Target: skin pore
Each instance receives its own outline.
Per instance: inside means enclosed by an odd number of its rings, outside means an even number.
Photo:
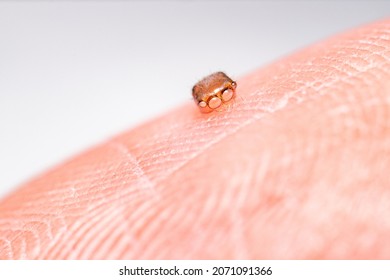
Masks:
[[[231,259],[235,258],[300,259],[388,259],[390,255],[390,221],[387,217],[390,209],[390,181],[388,171],[390,162],[390,20],[364,26],[326,40],[238,79],[237,96],[231,109],[201,115],[196,105],[190,102],[154,120],[122,134],[72,159],[25,184],[0,202],[0,259]]]

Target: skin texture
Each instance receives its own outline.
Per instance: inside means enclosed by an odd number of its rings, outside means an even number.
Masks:
[[[390,175],[390,20],[384,20],[331,38],[238,79],[237,96],[232,106],[222,111],[202,115],[192,101],[165,115],[114,138],[55,168],[23,186],[0,202],[0,259],[7,259],[242,259],[262,258],[273,259],[390,259]]]

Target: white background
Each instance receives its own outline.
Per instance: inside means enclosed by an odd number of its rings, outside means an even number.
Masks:
[[[209,279],[228,280],[251,280],[255,279],[268,280],[276,280],[297,279],[302,280],[357,279],[363,279],[388,280],[390,276],[390,260],[364,260],[360,261],[342,260],[327,260],[323,261],[309,260],[292,260],[288,261],[268,260],[174,260],[161,260],[157,261],[135,260],[125,261],[121,260],[95,261],[85,260],[81,261],[73,260],[51,261],[19,261],[0,261],[0,267],[2,275],[6,275],[6,280],[22,280],[29,279],[52,280],[86,279],[103,280],[109,279],[113,280],[144,279],[173,280],[187,279],[200,280]],[[160,269],[170,269],[179,268],[178,272],[184,274],[184,269],[202,269],[203,275],[195,275],[189,276],[181,275],[167,276],[155,275],[151,276],[119,275],[119,270],[125,267],[129,269]],[[252,267],[252,271],[256,271],[256,267],[266,270],[271,269],[272,275],[231,275],[228,271],[228,275],[212,275],[215,271],[213,267],[222,268],[219,273],[227,273],[226,267]]]
[[[21,183],[50,167],[107,138],[156,116],[185,102],[191,102],[190,89],[197,80],[214,71],[221,70],[236,78],[293,51],[334,34],[390,15],[390,1],[310,1],[138,1],[0,1],[0,198]]]

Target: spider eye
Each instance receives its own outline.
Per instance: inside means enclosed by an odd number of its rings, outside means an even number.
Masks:
[[[225,89],[222,93],[222,99],[225,103],[226,102],[232,99],[233,95],[234,95],[234,91],[232,89],[228,88],[229,89]]]

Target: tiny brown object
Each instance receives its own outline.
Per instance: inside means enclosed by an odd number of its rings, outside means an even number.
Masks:
[[[223,72],[216,72],[204,78],[196,84],[194,86],[192,89],[192,94],[195,101],[198,106],[203,113],[208,113],[219,107],[224,103],[228,102],[233,99],[235,95],[235,91],[237,84]]]

